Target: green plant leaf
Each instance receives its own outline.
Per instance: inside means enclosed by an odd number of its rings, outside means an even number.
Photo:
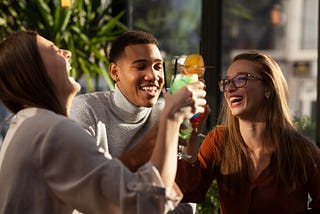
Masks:
[[[9,34],[15,31],[25,29],[32,29],[38,31],[40,35],[53,42],[59,47],[72,51],[71,66],[72,66],[71,75],[78,80],[83,74],[86,77],[89,90],[94,90],[94,86],[93,82],[98,76],[102,76],[106,81],[110,88],[114,86],[107,70],[109,62],[106,56],[106,52],[107,48],[114,39],[127,30],[127,27],[120,22],[120,18],[124,15],[124,11],[114,17],[111,15],[110,4],[104,3],[100,0],[73,0],[73,5],[69,8],[60,8],[60,0],[24,0],[22,1],[0,1],[0,38],[4,38]]]
[[[119,19],[124,15],[125,11],[121,11],[123,12],[120,12],[117,16],[113,18],[105,25],[103,27],[98,33],[97,35],[100,36],[106,34],[106,33],[111,31],[119,22]]]
[[[89,70],[87,69],[86,64],[87,64],[84,59],[80,58],[79,57],[79,62],[80,66],[83,71],[84,74],[86,78],[88,89],[90,91],[94,91],[94,89],[90,74]]]
[[[41,17],[45,22],[44,23],[46,27],[52,27],[54,22],[53,21],[53,17],[51,15],[51,10],[48,5],[49,4],[47,4],[42,0],[36,0],[35,2],[38,7]]]

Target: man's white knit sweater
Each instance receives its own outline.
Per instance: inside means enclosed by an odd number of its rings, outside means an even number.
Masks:
[[[138,107],[129,102],[116,86],[114,91],[107,91],[83,94],[76,97],[73,101],[70,113],[70,118],[74,120],[93,136],[97,139],[97,144],[100,149],[104,151],[106,157],[117,157],[123,153],[127,149],[131,147],[140,141],[145,133],[152,127],[159,122],[160,114],[164,106],[164,101],[161,97],[152,108]]]

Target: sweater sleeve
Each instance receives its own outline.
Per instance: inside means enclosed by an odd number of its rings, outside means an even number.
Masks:
[[[217,128],[208,133],[208,134],[202,143],[199,150],[198,155],[198,160],[193,164],[188,163],[188,162],[183,160],[179,161],[177,174],[176,181],[184,195],[183,202],[192,202],[201,203],[205,198],[207,192],[216,176],[216,170],[219,163],[219,152],[218,145],[220,137],[223,131],[219,128]]]
[[[160,175],[154,166],[149,162],[138,169],[137,173],[131,173],[119,160],[115,159],[110,160],[105,158],[98,150],[94,143],[87,143],[95,140],[88,135],[79,127],[74,123],[70,121],[64,121],[49,129],[39,150],[39,157],[44,177],[51,192],[65,204],[70,204],[73,208],[85,213],[162,213],[174,208],[180,200],[182,196],[179,188],[166,188],[163,184]]]

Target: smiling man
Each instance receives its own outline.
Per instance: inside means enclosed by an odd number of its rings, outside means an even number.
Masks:
[[[128,149],[134,147],[151,128],[158,123],[160,113],[163,109],[164,103],[162,99],[158,99],[164,83],[163,60],[158,45],[157,39],[149,33],[141,31],[128,31],[116,39],[113,43],[110,51],[109,58],[110,64],[109,68],[110,74],[115,82],[115,90],[90,93],[77,96],[74,100],[71,108],[70,117],[76,121],[87,131],[97,139],[97,145],[106,157],[119,157]]]
[[[164,82],[163,60],[158,45],[157,39],[149,33],[141,31],[128,31],[116,39],[113,43],[110,50],[109,57],[110,64],[109,68],[110,74],[115,82],[115,90],[90,93],[77,96],[73,101],[70,113],[70,117],[80,124],[89,134],[95,137],[99,149],[108,158],[118,158],[130,169],[134,171],[149,160],[154,146],[160,114],[164,106],[164,100],[159,98]],[[188,203],[180,203],[178,207],[171,213],[177,214],[182,213],[186,214],[190,213],[194,213],[194,209]]]

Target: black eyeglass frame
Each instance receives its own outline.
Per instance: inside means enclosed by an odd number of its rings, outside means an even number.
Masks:
[[[241,88],[246,86],[249,78],[252,79],[256,79],[264,82],[265,80],[265,79],[258,77],[257,77],[250,73],[241,73],[235,76],[231,79],[226,78],[219,81],[219,88],[221,92],[225,92],[225,88],[232,83],[235,88]],[[243,85],[237,86],[234,80],[235,79],[239,77],[240,76],[244,76],[245,78]],[[229,81],[227,84],[224,82]]]

